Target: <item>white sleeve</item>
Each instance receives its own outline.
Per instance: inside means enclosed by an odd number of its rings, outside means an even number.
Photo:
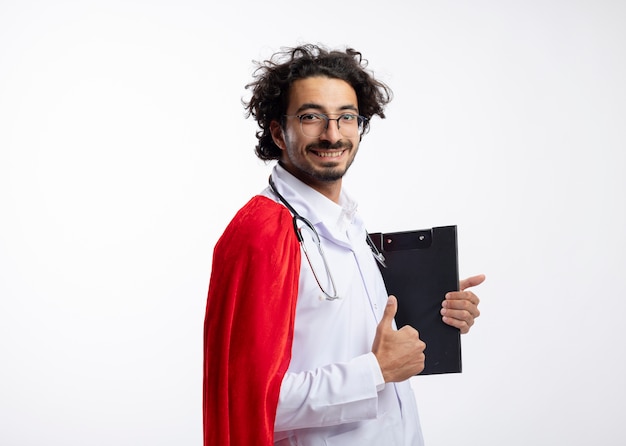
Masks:
[[[351,422],[376,418],[378,407],[378,392],[384,388],[385,384],[379,365],[373,352],[357,357],[346,363],[331,364],[314,370],[286,374],[281,385],[275,425],[276,432],[305,428],[336,425]]]

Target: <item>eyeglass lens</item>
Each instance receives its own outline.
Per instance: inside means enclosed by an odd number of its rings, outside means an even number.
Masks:
[[[330,118],[323,114],[311,113],[299,116],[302,131],[305,136],[312,137],[317,137],[324,133],[331,124],[330,121],[336,121],[340,134],[346,137],[353,137],[358,135],[362,132],[364,119],[360,116],[355,114],[343,114],[336,118]]]

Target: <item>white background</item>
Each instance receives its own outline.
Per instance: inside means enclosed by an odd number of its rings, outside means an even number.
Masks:
[[[270,167],[254,158],[255,124],[244,118],[242,103],[256,61],[284,47],[306,42],[353,47],[363,52],[375,74],[396,92],[385,120],[375,119],[344,185],[357,197],[370,230],[401,230],[451,224],[459,225],[461,276],[485,273],[489,279],[479,288],[482,316],[464,342],[464,373],[413,379],[428,445],[626,445],[623,422],[626,411],[626,365],[624,344],[626,245],[626,3],[617,0],[543,1],[326,1],[303,2],[261,1],[47,1],[1,0],[0,11],[0,445],[201,445],[202,323],[213,245],[236,210],[265,185]]]

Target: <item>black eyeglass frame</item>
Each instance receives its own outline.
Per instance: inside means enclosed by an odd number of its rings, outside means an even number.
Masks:
[[[336,118],[331,118],[327,115],[323,113],[304,113],[299,115],[282,115],[286,118],[297,118],[300,123],[300,127],[303,134],[308,137],[314,138],[318,137],[328,130],[328,128],[330,121],[336,121],[338,130],[344,137],[362,136],[365,130],[365,125],[369,119],[356,113],[342,113]],[[307,134],[304,129],[305,124],[303,122],[303,118],[312,117],[318,118],[325,122],[325,124],[318,134],[314,135]],[[342,128],[340,122],[341,120],[346,118],[348,116],[357,118],[357,131],[355,135],[347,135],[342,132]]]

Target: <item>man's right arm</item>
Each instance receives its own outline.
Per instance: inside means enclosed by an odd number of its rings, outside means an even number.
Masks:
[[[275,426],[276,432],[305,428],[328,426],[376,418],[378,406],[378,391],[384,388],[384,381],[376,358],[371,352],[357,357],[345,363],[330,364],[311,371],[289,372],[284,376],[281,387]]]
[[[423,371],[425,343],[419,339],[419,333],[409,325],[398,330],[394,329],[393,322],[397,309],[397,300],[392,295],[388,301],[382,319],[378,325],[371,353],[359,356],[348,362],[328,365],[314,370],[295,373],[287,373],[283,378],[275,424],[275,432],[304,428],[328,426],[376,418],[378,409],[378,392],[384,388],[385,383],[403,381]]]

